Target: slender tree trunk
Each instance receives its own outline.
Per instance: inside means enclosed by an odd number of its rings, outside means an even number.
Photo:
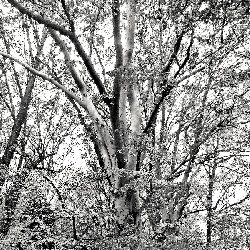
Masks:
[[[212,224],[213,216],[213,206],[212,208],[213,194],[214,182],[216,166],[215,163],[213,166],[209,166],[209,176],[208,185],[207,204],[207,217],[206,234],[207,232],[206,239],[206,249],[208,250],[211,248],[212,238],[212,234],[213,222]]]
[[[1,172],[0,181],[0,188],[2,188],[8,176],[9,167],[12,159],[13,159],[16,148],[21,131],[27,120],[28,110],[31,100],[35,82],[36,76],[31,73],[28,79],[28,84],[26,88],[23,96],[20,95],[21,101],[18,113],[15,119],[9,139],[3,155],[0,161],[0,168]],[[9,229],[13,218],[15,209],[19,199],[21,189],[28,175],[28,169],[18,169],[19,172],[15,174],[13,178],[6,188],[6,192],[2,192],[2,198],[0,201],[0,207],[1,211],[0,220],[0,232],[3,236],[7,235]],[[41,44],[37,47],[37,59],[40,55],[46,38],[46,32],[44,32]],[[30,53],[33,63],[34,67],[37,68],[39,67],[40,63],[38,59],[34,60]],[[20,164],[20,168],[22,167],[22,157],[21,155],[19,160]],[[21,145],[24,147],[26,145]],[[30,41],[28,36],[29,43]]]
[[[0,168],[1,172],[0,181],[0,188],[2,187],[5,181],[6,176],[7,176],[10,163],[14,155],[15,150],[17,143],[19,137],[24,123],[26,122],[28,110],[31,100],[32,96],[32,92],[34,87],[36,76],[32,74],[30,74],[28,81],[27,80],[28,84],[25,90],[24,97],[20,91],[21,104],[20,102],[20,104],[18,113],[16,117],[14,117],[14,125],[13,125],[11,134],[10,134],[8,142],[2,157],[0,159]],[[44,31],[41,43],[37,48],[37,52],[36,56],[38,59],[40,55],[41,55],[43,46],[47,36],[45,31]],[[32,58],[32,53],[30,53],[30,56],[33,63],[32,63],[35,68],[38,68],[40,64],[40,60]],[[14,68],[14,75],[17,82],[16,81],[17,86],[21,86],[20,85],[17,74]],[[6,41],[6,48],[8,52],[10,50],[9,46]],[[30,50],[31,50],[31,46],[29,36],[28,37],[28,41],[30,46]]]

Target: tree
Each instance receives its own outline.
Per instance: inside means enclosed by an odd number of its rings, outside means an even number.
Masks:
[[[27,34],[32,33],[39,45],[45,43],[50,53],[40,51],[30,44],[31,63],[24,59],[24,55],[20,53],[21,59],[8,49],[0,52],[4,59],[12,64],[17,63],[25,68],[34,84],[36,78],[40,85],[37,89],[41,92],[48,90],[47,81],[66,95],[61,95],[73,109],[73,113],[64,109],[59,111],[73,119],[77,116],[84,131],[81,137],[87,137],[88,151],[92,158],[90,175],[82,175],[80,179],[84,184],[92,174],[96,183],[94,191],[96,198],[102,201],[105,212],[97,218],[92,230],[97,231],[105,226],[100,224],[108,215],[113,235],[121,240],[111,243],[118,249],[128,247],[139,249],[146,245],[159,249],[172,247],[181,233],[180,223],[196,194],[191,192],[196,186],[195,178],[205,175],[199,166],[208,161],[210,165],[208,194],[203,194],[207,199],[208,222],[207,239],[209,245],[212,240],[210,226],[214,172],[213,163],[217,159],[216,150],[213,146],[217,136],[223,136],[226,142],[230,142],[228,135],[232,126],[248,126],[235,119],[245,115],[244,110],[235,112],[248,91],[246,81],[249,76],[243,66],[248,60],[246,51],[242,52],[249,29],[244,23],[247,19],[248,7],[244,1],[227,2],[223,1],[159,1],[144,3],[130,0],[124,1],[119,0],[94,2],[90,1],[84,3],[76,1],[25,1],[7,0],[3,2],[10,13],[30,20],[25,22]],[[4,146],[5,152],[0,160],[3,174],[2,185],[6,180],[16,148],[11,147],[16,143],[27,116],[28,102],[21,122],[14,116],[14,127],[18,124],[14,140]],[[38,37],[42,28],[47,36],[43,39]],[[94,244],[104,244],[105,240],[99,238]],[[238,85],[244,92],[236,93]],[[2,22],[8,24],[8,18],[3,18]],[[37,29],[33,29],[27,23],[31,23]],[[235,150],[236,146],[229,149],[230,153]],[[107,30],[107,35],[103,34],[103,30]],[[176,249],[182,246],[175,244]],[[34,136],[38,142],[39,136]],[[49,104],[44,110],[49,109]],[[15,71],[10,74],[16,75]]]
[[[0,165],[1,167],[1,174],[0,187],[3,187],[8,175],[7,174],[11,166],[11,161],[13,161],[15,151],[18,143],[20,147],[21,155],[17,163],[17,172],[12,181],[14,186],[9,189],[7,188],[4,200],[2,200],[1,221],[0,231],[4,236],[8,231],[14,211],[13,210],[15,207],[18,200],[20,189],[27,176],[28,172],[22,169],[22,165],[25,164],[24,151],[27,141],[25,137],[26,129],[27,116],[36,77],[31,74],[27,76],[26,80],[28,84],[24,90],[22,90],[22,80],[18,71],[17,71],[13,61],[6,65],[6,59],[2,63],[2,71],[5,78],[5,85],[2,86],[1,99],[5,107],[9,110],[12,120],[12,129],[7,139],[7,143],[2,156]],[[33,57],[30,38],[28,32],[28,28],[24,25],[23,29],[27,37],[29,54],[32,66],[38,69],[39,65],[38,60]],[[13,48],[10,41],[12,34],[8,37],[1,21],[1,26],[3,45],[9,54]],[[36,56],[39,57],[42,52],[42,50],[46,36],[44,32],[41,42],[37,42],[37,51]],[[9,81],[9,69],[13,75],[14,83],[10,84]],[[19,89],[18,90],[17,96],[11,91],[15,88]],[[21,130],[24,134],[23,138],[19,141],[21,133]],[[4,93],[9,96],[9,100],[5,99]],[[18,104],[15,108],[14,102],[18,100]],[[43,159],[39,159],[36,164],[43,161]]]

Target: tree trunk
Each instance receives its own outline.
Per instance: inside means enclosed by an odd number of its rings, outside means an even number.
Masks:
[[[0,181],[0,188],[2,188],[8,176],[9,167],[12,159],[13,159],[15,151],[21,131],[23,127],[27,120],[28,109],[30,104],[36,76],[31,74],[28,80],[28,84],[25,90],[24,96],[22,97],[18,113],[15,119],[11,134],[10,136],[2,158],[0,160],[0,167],[1,172]],[[23,185],[28,174],[27,169],[17,170],[21,172],[15,174],[11,183],[7,183],[6,191],[2,195],[2,200],[0,200],[1,211],[0,224],[0,234],[5,236],[10,228],[14,213],[20,195],[21,189]],[[39,56],[42,50],[43,44],[42,42],[38,49],[37,56]],[[39,62],[37,58],[33,63],[35,67],[39,67]],[[19,160],[22,166],[22,155]],[[21,145],[24,147],[26,145]]]
[[[209,166],[209,176],[208,185],[207,204],[207,217],[206,234],[207,232],[206,239],[206,249],[208,250],[211,248],[212,238],[212,229],[213,225],[212,221],[213,217],[213,209],[212,205],[213,197],[213,192],[214,182],[216,166],[215,163],[213,166]]]

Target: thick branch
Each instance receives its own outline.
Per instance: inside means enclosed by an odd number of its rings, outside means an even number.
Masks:
[[[112,186],[112,181],[111,183],[112,176],[108,173],[108,169],[106,167],[105,160],[103,157],[103,149],[105,152],[105,154],[108,154],[108,148],[106,147],[101,147],[103,146],[99,143],[98,142],[97,137],[91,126],[87,125],[87,124],[84,118],[80,109],[72,98],[68,97],[69,101],[71,102],[77,113],[79,118],[80,122],[87,132],[90,138],[94,145],[94,149],[98,160],[99,164],[100,167],[107,176],[107,180],[110,186]],[[112,162],[111,158],[110,161]]]
[[[123,62],[123,51],[121,39],[120,22],[120,0],[114,0],[112,5],[113,25],[113,29],[114,41],[116,53],[115,76],[113,86],[113,103],[111,107],[111,114],[110,112],[114,136],[114,142],[116,150],[116,155],[118,162],[118,168],[125,168],[126,164],[125,153],[123,149],[126,139],[125,140],[126,120],[126,92],[127,94],[126,86],[123,80],[122,74],[124,73],[122,68]]]
[[[123,59],[123,54],[122,56],[123,51],[121,39],[120,22],[120,1],[118,0],[114,0],[112,6],[113,24],[113,28],[114,42],[116,53],[116,68],[119,68],[121,65],[122,67]]]
[[[8,0],[8,1],[12,6],[16,8],[23,14],[27,15],[28,17],[33,19],[39,23],[44,25],[49,28],[50,28],[60,32],[59,33],[69,38],[74,45],[77,52],[84,62],[85,65],[91,77],[98,89],[101,95],[105,95],[103,97],[104,102],[109,105],[110,101],[108,97],[107,98],[107,93],[103,84],[90,59],[87,55],[81,44],[78,39],[74,33],[55,23],[50,21],[50,20],[41,16],[36,14],[24,7],[16,1],[14,0]]]
[[[60,37],[53,29],[49,29],[49,31],[52,37],[55,41],[58,46],[59,46],[61,50],[64,55],[65,62],[78,88],[81,92],[85,92],[86,89],[82,79],[79,74],[76,70],[70,57],[70,55],[67,48],[65,43]]]
[[[0,51],[0,55],[1,55],[8,58],[13,60],[23,66],[32,73],[36,75],[41,77],[43,79],[50,82],[55,86],[62,90],[65,94],[71,98],[86,110],[94,124],[97,134],[98,138],[97,139],[106,150],[103,150],[102,152],[105,159],[106,165],[112,168],[116,165],[116,163],[113,157],[114,154],[110,136],[104,123],[102,119],[99,115],[94,105],[91,100],[88,96],[87,94],[83,95],[82,94],[83,101],[74,94],[53,78],[52,78],[45,74],[41,72],[36,70],[26,63],[22,62],[18,59],[12,56]]]
[[[110,100],[108,97],[107,91],[106,90],[104,86],[100,77],[96,71],[90,59],[87,55],[82,45],[74,34],[71,34],[69,38],[71,38],[70,39],[74,45],[76,50],[84,62],[85,65],[91,77],[98,89],[100,94],[103,95],[103,99],[106,104],[109,105],[110,105]]]
[[[135,19],[136,5],[136,1],[132,0],[127,0],[127,19],[126,36],[126,40],[124,56],[124,65],[127,65],[130,61],[132,58],[133,51],[134,47],[134,42],[135,24]]]
[[[153,110],[147,123],[145,129],[144,127],[143,133],[147,133],[154,123],[155,123],[157,115],[161,105],[165,98],[166,97],[170,94],[171,90],[175,87],[172,85],[167,85],[162,92],[158,102],[156,104]]]
[[[15,119],[11,134],[8,141],[4,154],[1,160],[2,163],[7,167],[9,166],[10,162],[13,157],[15,149],[15,145],[20,134],[22,127],[22,126],[25,121],[27,117],[27,115],[29,104],[31,100],[31,94],[34,86],[35,78],[33,75],[29,80],[24,96],[21,101],[20,106],[20,108],[16,118]],[[2,185],[1,181],[0,183],[0,187]]]
[[[59,25],[40,15],[36,14],[33,12],[27,9],[17,2],[18,1],[12,0],[7,0],[11,5],[17,9],[23,14],[27,15],[29,18],[33,19],[39,23],[58,31],[63,35],[67,36],[68,38],[71,34],[71,31],[66,30],[66,29]]]
[[[135,170],[139,168],[139,166],[137,163],[138,158],[138,154],[136,144],[138,137],[141,133],[141,121],[142,123],[141,114],[141,110],[139,101],[139,97],[137,83],[137,79],[133,75],[133,71],[130,75],[130,69],[129,65],[131,61],[134,47],[135,22],[136,8],[136,1],[128,0],[127,7],[127,17],[126,40],[126,46],[124,58],[124,65],[127,66],[127,73],[129,74],[127,77],[127,96],[129,104],[131,117],[131,124],[130,128],[132,133],[130,140],[130,149],[128,157],[128,165],[131,170]]]
[[[74,93],[70,91],[62,85],[56,81],[56,80],[41,72],[33,68],[29,65],[12,56],[0,51],[0,55],[1,55],[15,61],[17,63],[21,65],[27,69],[29,71],[35,75],[36,75],[47,81],[51,82],[54,85],[60,89],[65,93],[74,99],[80,106],[85,107],[86,107],[86,104],[76,96],[75,95]]]

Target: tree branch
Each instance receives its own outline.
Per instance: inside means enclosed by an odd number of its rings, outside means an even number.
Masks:
[[[182,39],[185,33],[184,29],[178,38],[177,38],[173,51],[167,64],[163,70],[162,71],[163,76],[164,74],[163,84],[161,85],[163,88],[163,92],[162,90],[161,95],[152,112],[145,128],[143,132],[143,133],[147,133],[148,131],[156,121],[157,115],[161,105],[164,100],[166,96],[168,96],[173,88],[173,86],[168,84],[167,83],[166,77],[165,74],[168,74],[175,58],[176,58],[178,51],[179,51]]]
[[[62,207],[65,211],[66,208],[65,203],[64,201],[61,193],[52,180],[45,175],[42,175],[43,178],[48,181],[51,186],[52,186],[56,193],[60,202],[61,202]]]
[[[234,203],[230,204],[229,204],[225,207],[222,208],[218,211],[220,212],[227,209],[232,207],[235,206],[239,205],[246,201],[246,200],[250,199],[250,191],[245,197],[238,201]]]
[[[161,96],[155,106],[145,127],[143,131],[143,133],[148,133],[149,130],[156,121],[156,118],[161,105],[165,98],[165,97],[169,95],[171,91],[174,87],[173,85],[167,85],[166,87],[165,85],[163,92],[162,90]]]
[[[115,167],[116,165],[116,161],[113,156],[114,156],[114,152],[110,136],[104,122],[97,111],[92,101],[86,93],[82,96],[82,100],[79,98],[73,93],[66,88],[56,80],[41,72],[36,70],[26,63],[22,62],[18,59],[12,56],[0,51],[0,55],[1,55],[8,58],[13,60],[23,66],[32,73],[36,75],[41,77],[43,79],[50,82],[55,86],[62,90],[65,94],[71,98],[86,110],[95,127],[97,135],[97,140],[99,140],[100,146],[102,149],[102,156],[106,165],[110,167],[111,169]]]
[[[112,6],[113,26],[114,43],[116,52],[115,75],[113,86],[113,102],[111,108],[111,120],[114,133],[114,140],[117,153],[118,165],[119,167],[123,168],[125,167],[125,163],[124,156],[122,152],[122,144],[121,133],[120,115],[121,111],[120,107],[121,97],[122,93],[121,92],[122,77],[121,76],[122,72],[121,71],[121,67],[123,63],[123,51],[121,39],[120,26],[120,1],[118,0],[113,0]]]
[[[33,19],[38,22],[38,23],[43,24],[48,28],[49,28],[53,29],[57,31],[61,34],[69,38],[74,45],[75,48],[79,55],[82,59],[91,77],[98,89],[101,95],[103,95],[103,99],[106,104],[110,106],[110,99],[109,99],[105,88],[103,84],[90,59],[87,55],[81,44],[78,39],[74,33],[53,22],[52,22],[48,19],[36,14],[24,7],[16,1],[14,0],[8,0],[9,3],[23,14],[27,15],[29,18]]]
[[[205,69],[205,67],[198,68],[200,69],[195,70],[189,74],[176,81],[175,79],[170,86],[170,84],[169,83],[166,87],[165,85],[164,88],[162,92],[161,91],[161,95],[153,110],[151,113],[150,117],[143,131],[143,133],[147,133],[149,129],[150,128],[151,128],[154,123],[158,112],[161,105],[165,98],[166,97],[168,96],[173,88],[183,81],[189,78],[199,72]]]
[[[16,86],[17,85],[20,97],[21,99],[23,96],[21,85],[19,79],[19,75],[14,66],[14,62],[12,61],[11,60],[11,65],[13,69],[14,74],[14,78],[16,82]],[[10,54],[10,45],[7,39],[7,37],[4,27],[2,20],[0,18],[0,22],[1,32],[3,33],[2,37],[7,53]]]
[[[163,75],[164,74],[170,73],[169,72],[174,60],[176,57],[180,48],[181,42],[183,37],[185,33],[185,31],[183,30],[179,37],[178,37],[174,46],[174,48],[169,60],[167,64],[163,70],[162,71]]]
[[[65,2],[65,0],[61,0],[61,3],[65,14],[67,18],[72,32],[75,33],[75,28],[74,23],[70,16],[69,9],[66,5]]]
[[[113,28],[114,42],[116,53],[116,63],[115,67],[118,68],[123,65],[123,51],[121,39],[120,24],[120,1],[118,0],[113,0],[112,8],[113,24]]]
[[[17,9],[23,14],[27,15],[29,18],[33,19],[39,23],[58,31],[63,35],[67,36],[68,37],[72,35],[72,32],[67,30],[61,26],[55,23],[50,21],[50,20],[46,18],[46,19],[40,15],[38,15],[24,7],[16,1],[14,0],[7,0],[11,5]]]
[[[194,38],[193,40],[194,31],[193,31],[191,36],[190,43],[187,49],[186,56],[183,62],[180,66],[177,72],[175,73],[174,78],[175,78],[179,75],[180,71],[184,68],[188,61],[190,57],[190,54],[191,48],[193,44]]]
[[[82,79],[77,71],[74,66],[67,48],[65,43],[60,37],[53,29],[49,29],[49,31],[52,37],[56,43],[60,48],[64,56],[65,62],[77,86],[81,93],[84,93],[86,90],[85,84],[84,84]]]
[[[31,97],[34,86],[35,80],[35,75],[30,75],[27,81],[28,83],[26,87],[25,92],[21,100],[17,116],[15,117],[14,115],[14,122],[10,136],[9,136],[7,144],[2,157],[0,159],[0,163],[4,165],[3,169],[4,171],[8,169],[11,161],[14,155],[15,150],[17,141],[21,132],[21,130],[27,118],[27,116],[29,105],[31,101]],[[44,45],[44,41],[42,41],[37,47],[37,58],[41,55],[43,46]],[[34,60],[31,58],[35,67],[39,67],[39,63],[38,59]],[[2,186],[5,179],[5,178],[4,174],[2,179],[1,177],[0,183],[0,187]],[[12,64],[14,68],[14,64],[12,60]],[[29,36],[28,38],[28,43],[29,41]],[[30,43],[29,44],[31,47]]]
[[[33,68],[29,65],[10,55],[0,51],[0,55],[1,55],[15,61],[17,63],[21,65],[27,69],[27,70],[36,75],[47,81],[51,82],[54,85],[60,89],[65,93],[71,97],[81,106],[85,108],[86,107],[86,103],[81,100],[72,92],[67,89],[57,81],[56,80],[41,72]]]
[[[141,116],[141,110],[138,96],[139,97],[136,77],[133,76],[133,71],[130,75],[130,69],[131,68],[127,67],[127,96],[130,109],[131,121],[130,129],[132,133],[130,137],[130,148],[128,158],[128,166],[131,170],[135,170],[139,168],[138,157],[138,150],[136,144],[136,142],[141,133],[141,125],[142,121]],[[128,0],[127,7],[127,16],[126,39],[126,45],[124,57],[124,65],[128,67],[131,61],[134,48],[134,40],[135,26],[136,4],[137,1]]]
[[[130,61],[132,57],[134,46],[134,41],[135,25],[135,21],[136,3],[138,1],[132,0],[127,0],[127,18],[126,37],[126,44],[124,54],[124,65],[127,65]]]
[[[77,113],[81,124],[82,124],[89,135],[90,139],[93,143],[94,144],[94,148],[99,164],[99,165],[106,175],[107,176],[107,180],[111,188],[112,187],[112,183],[111,181],[112,177],[113,176],[109,175],[108,170],[105,166],[105,160],[103,157],[103,155],[102,150],[106,150],[106,154],[108,154],[108,149],[107,147],[103,148],[102,145],[99,144],[98,141],[97,137],[91,126],[87,125],[80,109],[72,98],[68,96],[69,101],[71,102]],[[111,159],[110,160],[111,162]]]

